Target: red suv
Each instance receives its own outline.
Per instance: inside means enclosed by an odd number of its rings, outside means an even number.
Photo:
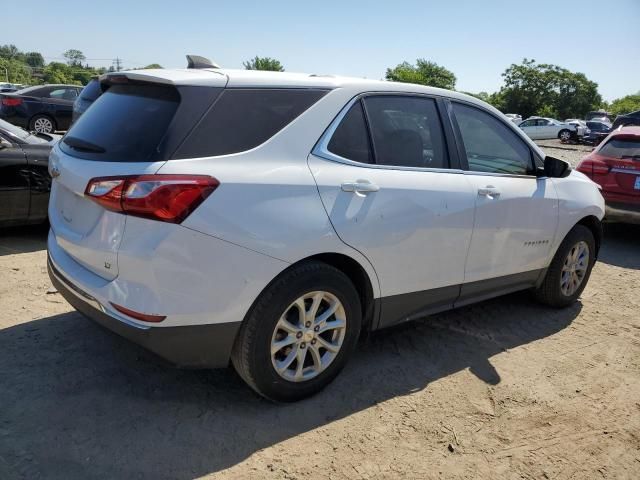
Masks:
[[[611,132],[607,138],[578,164],[577,170],[585,174],[602,187],[602,191],[606,204],[606,219],[616,221],[635,223],[640,223],[640,126],[629,126],[617,129]]]

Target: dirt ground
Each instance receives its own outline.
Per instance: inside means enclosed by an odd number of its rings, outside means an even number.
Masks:
[[[274,405],[255,396],[230,369],[219,371],[183,371],[171,368],[157,358],[72,312],[59,294],[52,292],[45,268],[45,230],[21,229],[0,233],[0,479],[192,479],[197,478],[246,479],[374,479],[378,478],[545,479],[640,479],[640,227],[609,225],[600,258],[581,300],[568,310],[554,310],[537,305],[527,293],[514,294],[377,333],[362,341],[355,356],[335,382],[316,397],[293,405]]]

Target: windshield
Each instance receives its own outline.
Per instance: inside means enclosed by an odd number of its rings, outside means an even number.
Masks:
[[[633,159],[640,158],[640,137],[624,138],[626,137],[613,137],[597,152],[601,155],[620,159],[629,158]]]

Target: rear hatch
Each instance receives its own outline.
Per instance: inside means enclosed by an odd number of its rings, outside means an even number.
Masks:
[[[610,170],[609,181],[604,187],[608,192],[615,193],[619,195],[628,196],[629,200],[634,201],[640,200],[640,136],[629,134],[619,134],[609,138],[597,152],[602,161],[607,164]]]
[[[102,177],[154,174],[171,155],[219,94],[227,81],[224,75],[208,71],[198,71],[188,75],[186,81],[173,73],[171,78],[142,73],[108,75],[102,79],[106,90],[72,127],[62,140],[53,149],[49,164],[50,171],[53,178],[49,211],[50,223],[58,245],[81,265],[105,279],[111,280],[118,276],[117,252],[125,230],[127,216],[105,209],[85,194],[90,180]],[[197,85],[183,84],[196,78]]]

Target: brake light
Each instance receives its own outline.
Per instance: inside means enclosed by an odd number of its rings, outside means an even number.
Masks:
[[[22,104],[23,100],[20,98],[3,98],[2,101],[2,105],[7,106],[18,106]]]
[[[90,180],[85,190],[86,196],[108,210],[141,217],[172,223],[180,223],[204,201],[219,185],[219,181],[213,177],[200,175],[170,175],[157,174],[151,175],[112,177],[101,177]]]
[[[110,302],[113,307],[119,312],[124,314],[130,317],[146,322],[158,323],[163,321],[167,316],[145,314],[131,310],[116,304],[112,302]]]
[[[598,174],[600,175],[604,175],[608,174],[610,169],[608,165],[604,161],[594,159],[586,158],[580,162],[575,169],[591,177]]]

